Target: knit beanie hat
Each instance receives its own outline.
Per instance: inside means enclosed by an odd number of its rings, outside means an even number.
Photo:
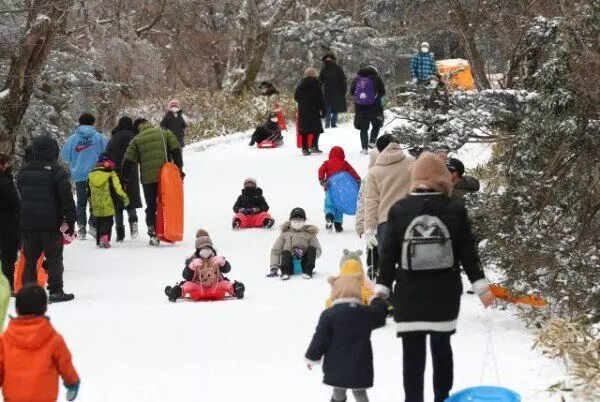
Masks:
[[[336,300],[342,298],[353,298],[361,300],[362,298],[362,294],[360,282],[361,276],[359,275],[344,275],[336,277],[329,277],[328,280],[332,287],[331,296],[331,300],[335,301]]]
[[[199,229],[196,234],[195,246],[196,250],[198,250],[204,247],[208,246],[214,249],[213,243],[207,231],[203,230],[204,229]]]
[[[47,310],[48,298],[45,290],[41,287],[35,284],[24,285],[18,292],[17,291],[15,305],[17,313],[20,316],[32,315],[43,316]]]
[[[423,152],[413,165],[411,181],[411,190],[414,190],[423,187],[441,192],[447,195],[451,195],[452,189],[451,175],[449,171],[441,158],[435,154],[430,152]]]
[[[256,179],[249,177],[251,178],[246,178],[244,182],[244,187],[246,187],[246,185],[250,183],[254,184],[255,188],[257,186],[257,182]]]
[[[301,219],[306,220],[306,215],[305,211],[301,208],[297,207],[292,210],[290,214],[290,220],[297,219]]]
[[[96,166],[105,168],[110,169],[114,169],[116,165],[115,164],[111,157],[106,153],[100,153],[99,158]]]

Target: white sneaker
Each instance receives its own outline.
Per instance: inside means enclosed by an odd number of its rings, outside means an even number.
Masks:
[[[290,275],[286,274],[282,274],[281,276],[281,280],[283,281],[288,280],[290,279]]]
[[[369,154],[369,150],[367,149],[362,149],[360,152],[361,155],[367,155]]]
[[[375,148],[376,144],[373,142],[369,142],[368,145],[369,148],[371,149]]]
[[[312,277],[311,275],[304,273],[302,275],[302,279],[311,279]]]
[[[86,233],[85,229],[81,230],[81,229],[78,231],[77,240],[85,240],[86,238]]]
[[[93,238],[95,239],[97,234],[97,232],[96,227],[90,225],[89,228],[89,235]]]

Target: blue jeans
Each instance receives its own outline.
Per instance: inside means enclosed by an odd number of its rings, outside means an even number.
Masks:
[[[338,114],[337,112],[333,112],[333,108],[328,108],[326,109],[325,118],[325,122],[327,127],[332,126],[337,126],[338,120]]]
[[[138,221],[137,212],[135,208],[131,208],[127,207],[128,208],[117,207],[116,209],[114,219],[115,217],[115,224],[117,227],[120,226],[124,226],[124,211],[127,211],[129,224],[130,223],[136,222]]]
[[[87,190],[87,182],[85,181],[75,182],[76,186],[77,207],[77,223],[80,228],[86,228],[88,223],[87,210],[88,199]],[[91,206],[90,204],[90,210],[89,225],[96,228],[96,220],[92,213]]]
[[[334,222],[336,222],[342,224],[343,222],[343,213],[336,208],[333,204],[330,199],[330,195],[328,190],[325,191],[324,210],[325,214],[332,214],[334,218]]]

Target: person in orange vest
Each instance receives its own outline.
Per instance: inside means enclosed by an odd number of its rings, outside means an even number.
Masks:
[[[73,401],[77,396],[80,384],[80,378],[72,363],[72,358],[63,338],[54,328],[45,314],[47,310],[48,298],[44,289],[36,285],[26,285],[16,294],[16,309],[18,317],[11,320],[6,331],[0,337],[0,383],[5,401],[23,402],[28,401],[56,401],[58,396],[59,375],[63,379],[67,392],[67,401]]]

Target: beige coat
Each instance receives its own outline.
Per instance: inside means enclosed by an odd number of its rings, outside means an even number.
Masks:
[[[357,205],[357,209],[355,217],[355,229],[356,233],[360,236],[364,233],[365,211],[365,197],[366,185],[368,176],[368,172],[367,175],[363,176],[359,190]],[[370,170],[374,165],[379,155],[378,151],[375,147],[369,154],[370,159],[369,160],[368,169]]]
[[[295,230],[291,227],[291,223],[288,221],[281,225],[282,232],[275,242],[271,251],[270,264],[271,266],[280,265],[281,253],[284,251],[292,251],[295,247],[305,251],[311,246],[316,248],[317,258],[319,258],[322,252],[320,244],[317,237],[318,229],[316,226],[310,225],[305,225],[301,230]]]
[[[392,143],[381,152],[374,166],[369,172],[367,180],[365,211],[365,230],[376,230],[378,224],[387,221],[389,211],[394,204],[399,200],[405,197],[410,191],[412,166],[415,160],[404,153],[399,144]]]

